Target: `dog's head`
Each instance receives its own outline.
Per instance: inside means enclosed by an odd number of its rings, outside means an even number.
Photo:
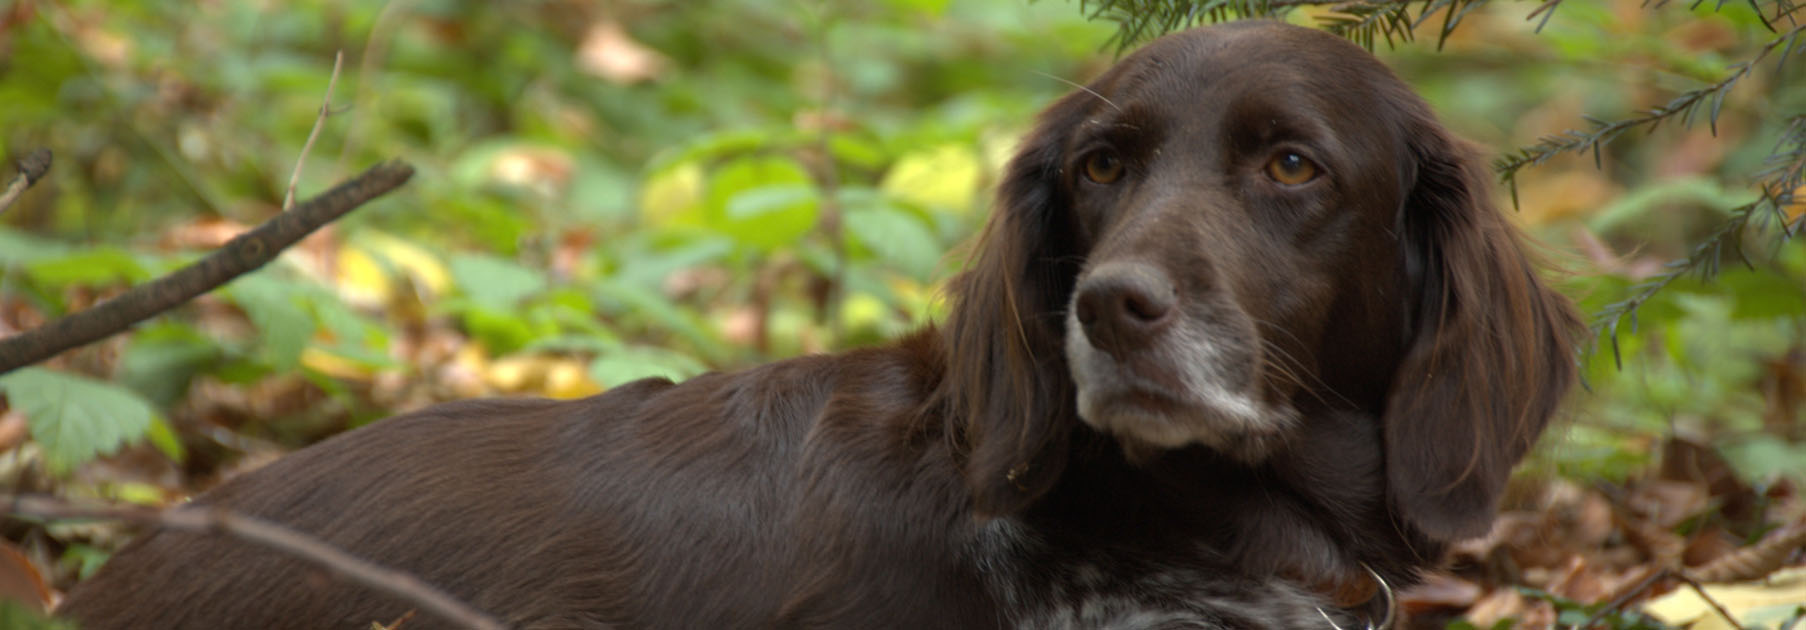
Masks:
[[[1114,437],[1134,460],[1197,444],[1257,466],[1314,417],[1329,411],[1360,411],[1379,421],[1392,504],[1405,519],[1438,539],[1483,532],[1509,469],[1534,442],[1572,378],[1570,336],[1575,320],[1568,301],[1543,285],[1517,231],[1489,200],[1488,175],[1466,146],[1441,127],[1422,100],[1367,52],[1330,34],[1271,22],[1246,22],[1186,31],[1155,41],[1047,109],[1009,166],[972,268],[955,286],[957,303],[947,325],[951,356],[949,384],[968,444],[967,474],[980,513],[1005,515],[1028,504],[1057,481],[1078,424]]]

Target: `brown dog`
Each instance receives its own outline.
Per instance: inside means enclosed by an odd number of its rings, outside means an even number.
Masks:
[[[1197,29],[1160,39],[1046,110],[1010,165],[972,267],[954,283],[949,321],[884,348],[797,359],[681,383],[647,379],[580,401],[504,400],[446,404],[349,432],[227,483],[196,500],[279,522],[373,561],[408,572],[522,628],[1324,628],[1363,617],[1333,593],[1371,582],[1365,566],[1397,585],[1437,558],[1447,542],[1486,531],[1509,470],[1536,439],[1571,381],[1572,306],[1541,283],[1517,232],[1488,200],[1488,174],[1409,89],[1363,49],[1323,33],[1266,21]],[[90,628],[351,628],[402,617],[411,604],[327,578],[283,555],[223,537],[161,532],[135,543],[72,593],[66,612]],[[408,629],[443,623],[422,615]]]

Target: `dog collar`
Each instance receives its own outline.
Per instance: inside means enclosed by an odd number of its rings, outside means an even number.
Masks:
[[[1352,584],[1346,583],[1340,584],[1330,594],[1336,607],[1354,612],[1365,620],[1364,630],[1390,630],[1396,618],[1397,602],[1393,591],[1385,579],[1368,565],[1362,562],[1362,566],[1370,580],[1359,580]],[[1317,611],[1333,630],[1350,630],[1340,625],[1320,606]],[[1379,621],[1375,621],[1375,604],[1379,605]]]

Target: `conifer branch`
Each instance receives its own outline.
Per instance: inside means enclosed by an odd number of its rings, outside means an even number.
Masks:
[[[1602,147],[1627,131],[1644,126],[1652,131],[1666,120],[1678,117],[1682,125],[1690,125],[1701,107],[1709,105],[1708,122],[1714,135],[1725,95],[1740,81],[1751,73],[1758,64],[1778,48],[1782,50],[1776,66],[1785,65],[1806,25],[1800,25],[1780,34],[1758,50],[1750,59],[1731,66],[1731,73],[1713,84],[1683,93],[1661,106],[1649,110],[1639,116],[1613,121],[1587,117],[1594,127],[1585,132],[1570,129],[1559,134],[1541,138],[1536,144],[1494,161],[1494,168],[1510,191],[1514,207],[1518,202],[1516,175],[1523,168],[1537,166],[1558,155],[1571,152],[1592,152],[1596,169],[1603,166]]]
[[[1636,311],[1674,282],[1692,273],[1707,281],[1717,276],[1727,255],[1734,256],[1746,266],[1755,267],[1746,254],[1744,238],[1754,234],[1771,234],[1777,247],[1799,233],[1801,215],[1789,216],[1788,211],[1803,202],[1795,195],[1806,183],[1806,115],[1797,115],[1790,120],[1775,150],[1765,161],[1764,169],[1758,172],[1760,196],[1754,201],[1732,209],[1727,217],[1685,257],[1665,264],[1663,272],[1633,287],[1631,297],[1602,307],[1592,326],[1593,336],[1606,335],[1611,345],[1615,366],[1623,367],[1617,336],[1620,327],[1628,320],[1633,333],[1637,327]]]

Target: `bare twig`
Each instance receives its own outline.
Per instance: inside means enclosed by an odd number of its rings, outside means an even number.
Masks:
[[[282,207],[286,211],[293,206],[296,189],[308,155],[331,110],[332,95],[342,67],[343,51],[336,52],[334,66],[318,116],[300,152],[286,192]]]
[[[821,114],[815,148],[819,154],[820,166],[816,173],[822,197],[819,226],[831,244],[834,265],[819,315],[828,322],[836,343],[844,342],[846,329],[842,315],[848,272],[848,257],[845,224],[845,210],[840,201],[840,176],[832,144],[835,121],[834,116],[840,69],[832,52],[829,34],[832,25],[834,6],[824,2],[815,10],[814,43],[823,72],[819,106]]]
[[[1708,593],[1702,584],[1684,571],[1671,571],[1672,576],[1690,586],[1700,598],[1704,601],[1720,616],[1734,628],[1744,628],[1736,618],[1715,598]]]
[[[356,153],[360,139],[366,134],[362,131],[382,92],[375,87],[378,63],[386,57],[396,26],[405,22],[416,0],[387,0],[370,27],[369,34],[359,55],[359,67],[353,88],[353,99],[357,107],[349,116],[336,167],[340,173]]]
[[[141,507],[81,506],[42,496],[11,495],[3,497],[8,513],[44,519],[99,519],[132,522],[170,530],[204,534],[222,534],[258,545],[322,567],[350,581],[407,601],[443,619],[466,627],[487,630],[502,630],[505,625],[408,573],[380,566],[357,557],[313,537],[265,520],[210,506],[191,506],[162,510]]]
[[[1644,575],[1629,587],[1621,590],[1604,606],[1595,611],[1579,624],[1568,626],[1568,630],[1587,630],[1610,614],[1622,612],[1629,603],[1647,594],[1650,590],[1670,577],[1672,569],[1665,568],[1643,568]]]
[[[139,286],[84,311],[71,314],[27,332],[0,340],[0,374],[43,360],[63,351],[106,337],[219,286],[274,259],[278,253],[325,224],[405,183],[413,174],[413,168],[404,162],[395,161],[380,164],[287,212],[283,212],[255,228],[236,237],[205,258],[155,281]]]
[[[18,172],[0,193],[0,212],[3,212],[16,201],[24,191],[34,184],[46,174],[52,163],[52,152],[42,147],[33,151],[16,163]]]

